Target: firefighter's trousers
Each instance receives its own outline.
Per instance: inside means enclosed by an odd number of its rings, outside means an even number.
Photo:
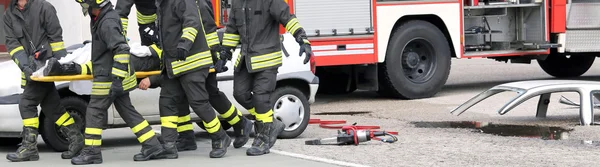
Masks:
[[[234,71],[234,97],[238,103],[248,110],[251,114],[255,116],[256,120],[267,123],[273,121],[273,112],[270,100],[270,97],[276,86],[276,82],[277,70],[278,69],[274,68],[252,73],[249,73],[246,69],[246,63],[240,63],[241,67],[238,67],[242,70]]]
[[[147,121],[142,116],[134,107],[131,103],[129,93],[126,93],[116,98],[93,96],[91,98],[87,109],[86,118],[85,141],[86,146],[101,146],[101,134],[106,122],[108,108],[114,103],[115,108],[119,114],[137,137],[138,141],[143,145],[151,146],[160,144],[154,132]]]
[[[231,125],[237,124],[241,119],[242,113],[238,110],[234,106],[223,92],[219,90],[218,86],[217,73],[209,73],[205,85],[209,95],[209,103],[221,116],[225,120]],[[191,131],[193,128],[191,121],[190,112],[189,108],[187,106],[188,104],[185,97],[178,106],[179,108],[179,116],[177,132]]]
[[[73,118],[67,113],[65,109],[60,102],[60,97],[54,82],[44,82],[28,81],[21,96],[19,104],[19,108],[21,116],[23,120],[23,125],[26,127],[31,127],[37,129],[39,126],[38,111],[37,106],[40,105],[44,115],[52,120],[56,120],[55,124],[59,126],[67,126],[75,123]]]
[[[209,72],[208,68],[196,71],[171,79],[163,75],[163,80],[161,84],[161,91],[159,101],[159,107],[161,118],[161,130],[164,142],[175,142],[178,135],[177,131],[179,119],[178,104],[182,104],[178,101],[182,99],[184,95],[188,101],[189,105],[192,109],[202,120],[207,132],[212,134],[220,130],[221,128],[220,122],[217,117],[212,107],[209,102],[208,92],[205,85]]]

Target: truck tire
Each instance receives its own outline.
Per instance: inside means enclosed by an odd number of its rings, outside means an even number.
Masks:
[[[447,41],[442,32],[434,25],[426,21],[418,20],[411,20],[400,25],[395,30],[387,48],[386,59],[379,67],[379,76],[380,84],[378,93],[385,96],[395,98],[410,99],[427,98],[433,96],[442,89],[446,82],[450,71],[451,57],[451,50]]]
[[[279,134],[278,138],[287,139],[295,138],[303,133],[307,127],[309,122],[310,116],[310,107],[307,98],[303,92],[299,89],[295,87],[291,86],[282,86],[276,88],[272,95],[270,100],[273,106],[274,117],[284,123],[287,123],[284,131],[280,134]]]
[[[43,121],[40,128],[40,132],[43,140],[49,148],[55,151],[60,152],[68,150],[69,143],[65,136],[59,132],[59,128],[51,118],[44,116]],[[74,119],[76,124],[83,134],[84,133],[85,123],[85,112],[87,108],[88,102],[78,97],[73,96],[69,96],[61,99],[61,103],[69,113]]]
[[[595,59],[595,56],[581,55],[573,55],[569,57],[562,55],[555,54],[551,53],[545,60],[537,60],[539,65],[546,73],[550,75],[558,78],[573,77],[577,77],[582,75],[590,69]]]

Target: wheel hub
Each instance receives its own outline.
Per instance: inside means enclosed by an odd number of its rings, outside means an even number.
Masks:
[[[304,106],[301,101],[297,96],[291,94],[287,94],[280,97],[276,102],[274,106],[274,117],[279,120],[283,122],[286,126],[284,131],[292,131],[299,127],[304,119],[304,113],[305,111]]]
[[[406,60],[405,64],[410,68],[415,68],[419,65],[420,61],[420,58],[418,53],[412,52],[410,52],[406,54]]]
[[[435,55],[433,51],[433,47],[427,40],[421,39],[413,39],[405,46],[402,55],[402,66],[404,71],[404,75],[411,81],[415,83],[421,83],[426,82],[433,76],[433,72],[435,68]]]

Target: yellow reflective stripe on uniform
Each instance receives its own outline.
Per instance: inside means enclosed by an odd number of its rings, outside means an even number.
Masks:
[[[210,53],[210,51],[205,51],[203,52],[194,54],[194,55],[187,57],[185,61],[175,61],[171,63],[174,75],[175,74],[176,75],[183,72],[205,65],[212,64],[212,57]]]
[[[147,120],[145,120],[143,121],[137,125],[132,128],[131,128],[134,134],[135,133],[136,133],[140,131],[149,126],[149,122],[148,124]]]
[[[251,115],[256,116],[257,112],[256,114],[255,108],[252,108],[247,111],[251,114]]]
[[[85,128],[85,134],[94,135],[101,135],[102,133],[102,129],[98,128]]]
[[[291,33],[292,34],[293,34],[300,28],[302,28],[300,24],[297,19],[298,18],[293,18],[289,21],[288,22],[285,27],[287,31]]]
[[[225,46],[236,47],[239,43],[240,36],[236,34],[225,33],[223,37],[223,45]]]
[[[128,64],[129,62],[129,54],[116,54],[113,58],[114,61],[124,64]]]
[[[262,121],[260,122],[268,123],[273,121],[273,112],[274,111],[270,110],[269,111],[263,114],[261,114],[257,113],[255,116],[257,121]]]
[[[23,51],[24,50],[23,46],[19,46],[15,48],[10,51],[9,53],[11,56],[12,57],[15,53],[19,51]]]
[[[31,118],[23,119],[23,126],[25,127],[29,127],[38,128],[39,126],[39,121],[38,117],[35,117]]]
[[[137,13],[137,20],[139,24],[149,24],[155,22],[155,21],[157,17],[157,15],[155,14],[149,15],[145,15],[141,13],[138,10]]]
[[[85,139],[85,145],[90,146],[101,146],[101,139]]]
[[[165,116],[160,118],[161,124],[161,126],[169,128],[177,128],[176,121],[177,123],[178,117],[176,116]]]
[[[239,122],[240,121],[240,117],[236,117],[238,116],[234,117],[233,119],[226,121],[231,125],[233,125]]]
[[[212,32],[214,33],[210,33],[206,35],[206,39],[209,47],[210,47],[219,43],[219,41],[218,36],[216,32]]]
[[[127,77],[128,73],[127,72],[114,67],[112,69],[112,74],[117,76],[123,78]]]
[[[203,121],[203,123],[207,132],[210,133],[214,133],[218,131],[221,126],[220,125],[220,121],[215,117],[214,119],[207,123]]]
[[[91,61],[87,61],[84,65],[89,68],[90,71],[94,70],[92,68],[92,62]]]
[[[228,111],[223,114],[220,115],[224,118],[228,118],[232,115],[234,114],[235,108],[233,105],[233,103],[230,108],[229,107]]]
[[[75,123],[74,118],[70,117],[72,118],[69,118],[66,122],[61,125],[63,126],[67,126],[71,125]]]
[[[92,88],[91,95],[108,95],[111,87],[112,82],[93,82],[92,84]]]
[[[123,33],[126,37],[128,26],[128,18],[121,18],[121,20],[123,31]]]
[[[153,44],[150,46],[152,50],[153,49],[158,55],[159,59],[162,59],[162,49],[159,48],[155,45],[157,44]]]
[[[26,86],[27,81],[23,79],[21,81],[21,86]]]
[[[242,56],[243,55],[239,55],[236,59],[234,66],[235,67],[237,67],[239,63]]]
[[[253,70],[258,69],[270,67],[278,65],[282,63],[281,51],[276,51],[278,52],[275,52],[263,55],[253,56],[251,58],[251,65]]]
[[[61,116],[59,118],[55,123],[55,124],[60,126],[70,118],[70,114],[69,116],[68,112],[66,112]]]
[[[185,38],[193,42],[194,42],[195,39],[198,32],[195,28],[189,27],[187,27],[182,30],[182,38]]]
[[[182,125],[177,127],[177,132],[181,132],[193,130],[193,126],[190,122],[189,124]]]
[[[62,42],[56,42],[50,43],[51,48],[53,52],[59,51],[65,49],[64,44],[64,42],[60,41]]]
[[[122,86],[124,90],[127,90],[133,88],[137,85],[137,80],[136,80],[137,78],[135,74],[134,74],[130,76],[125,78],[122,82]]]
[[[142,143],[148,139],[152,138],[151,137],[155,136],[155,132],[152,130],[151,130],[147,132],[137,138],[140,143]]]
[[[191,117],[189,113],[188,115],[184,116],[182,116],[178,117],[178,121],[176,122],[180,123],[184,123],[190,121],[191,121]]]

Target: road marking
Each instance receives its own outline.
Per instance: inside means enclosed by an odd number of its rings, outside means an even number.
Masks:
[[[352,167],[370,167],[370,166],[358,164],[347,162],[338,161],[336,160],[323,158],[306,155],[294,153],[283,151],[278,150],[270,149],[270,152],[282,155],[298,158],[303,159],[315,161],[327,163],[337,165]],[[249,144],[242,146],[249,149],[251,146],[250,144]]]

